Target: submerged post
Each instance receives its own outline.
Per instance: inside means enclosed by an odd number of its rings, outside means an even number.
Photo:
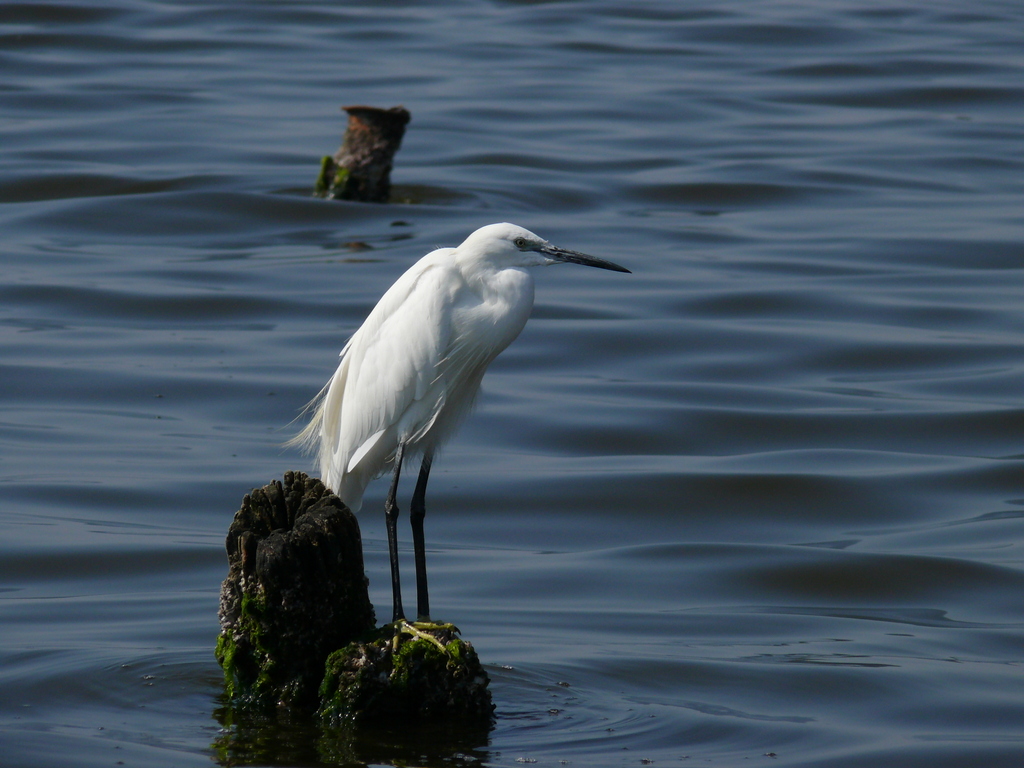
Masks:
[[[322,158],[320,174],[316,184],[316,193],[327,198],[387,203],[390,195],[390,174],[394,156],[400,146],[406,125],[410,119],[410,113],[401,106],[384,109],[375,107],[354,105],[341,108],[350,116],[340,149],[333,155]]]
[[[275,481],[246,495],[231,524],[226,543],[230,571],[222,585],[219,614],[221,629],[216,655],[223,668],[228,695],[235,702],[264,708],[279,705],[316,708],[327,655],[375,627],[375,619],[364,573],[360,532],[355,516],[323,483],[300,472],[286,472],[283,481]]]
[[[221,629],[215,654],[224,671],[226,692],[231,707],[243,711],[316,715],[325,724],[334,726],[393,722],[396,715],[404,722],[440,722],[472,729],[488,728],[493,712],[487,676],[472,645],[458,637],[458,630],[450,624],[397,622],[377,629],[364,573],[359,525],[348,507],[319,480],[298,472],[286,472],[282,481],[277,480],[246,495],[230,526],[226,543],[230,571],[222,584],[219,614]]]

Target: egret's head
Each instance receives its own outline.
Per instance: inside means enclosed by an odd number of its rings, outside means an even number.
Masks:
[[[611,262],[581,253],[557,247],[530,231],[511,223],[497,223],[480,228],[471,234],[458,248],[461,257],[481,260],[487,260],[507,267],[528,267],[567,262],[622,272],[630,271]]]

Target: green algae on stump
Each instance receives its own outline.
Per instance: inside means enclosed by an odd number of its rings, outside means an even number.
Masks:
[[[488,687],[489,680],[472,645],[458,637],[458,631],[452,624],[401,623],[383,626],[373,637],[353,643],[331,654],[327,660],[325,676],[320,691],[322,720],[332,725],[398,722],[462,721],[467,724],[489,725],[494,709]]]
[[[226,541],[230,571],[222,586],[219,616],[222,629],[215,653],[224,670],[226,691],[233,704],[266,708],[282,705],[315,709],[327,655],[373,629],[375,620],[364,573],[360,532],[354,515],[323,483],[300,472],[286,472],[283,483],[277,480],[246,496],[231,525]]]

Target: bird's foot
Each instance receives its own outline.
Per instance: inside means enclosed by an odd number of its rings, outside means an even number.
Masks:
[[[443,623],[428,621],[422,621],[410,622],[403,618],[395,621],[391,625],[394,630],[396,648],[400,635],[407,635],[430,642],[435,645],[443,652],[447,654],[448,652],[445,646],[432,632],[445,631],[461,634],[456,626],[450,623]]]
[[[439,622],[433,621],[428,617],[420,617],[411,625],[419,629],[429,631],[449,631],[457,634],[461,634],[460,630],[454,624],[446,622]]]

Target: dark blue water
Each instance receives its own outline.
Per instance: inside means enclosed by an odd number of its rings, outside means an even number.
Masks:
[[[177,3],[107,0],[0,4],[0,761],[5,766],[424,764],[548,765],[1021,766],[1024,752],[1024,16],[1020,3],[622,2]],[[534,319],[486,377],[478,411],[434,466],[427,524],[434,613],[461,626],[489,669],[498,717],[489,735],[449,742],[412,735],[347,742],[316,730],[225,721],[214,648],[225,531],[244,492],[310,462],[284,447],[300,410],[332,373],[341,346],[389,284],[422,253],[503,219],[633,269],[633,276],[567,267],[540,270]],[[340,104],[404,105],[414,115],[395,167],[393,205],[328,202],[311,197],[320,156],[336,150],[344,123]],[[370,488],[361,518],[371,595],[382,616],[390,605],[380,482]]]

